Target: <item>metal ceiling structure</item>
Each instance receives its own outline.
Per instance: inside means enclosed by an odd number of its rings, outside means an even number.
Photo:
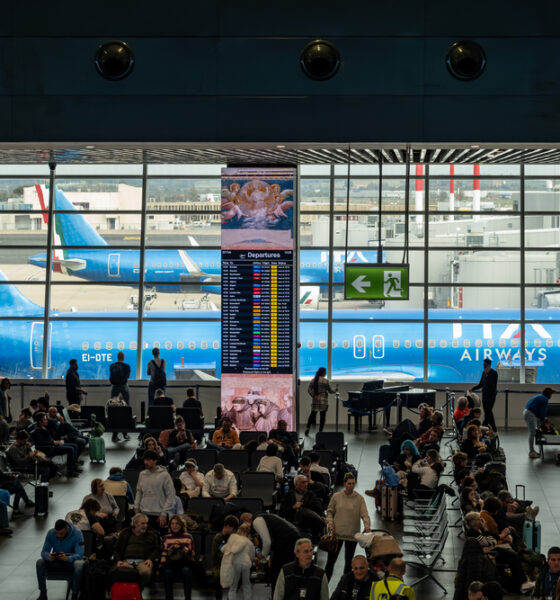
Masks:
[[[53,161],[59,164],[237,164],[273,165],[328,164],[347,164],[349,150],[351,164],[377,164],[381,159],[384,164],[404,164],[409,151],[412,164],[560,164],[560,147],[527,147],[523,148],[503,146],[471,145],[464,147],[448,147],[441,145],[437,147],[409,148],[387,145],[352,144],[345,146],[338,144],[239,144],[235,145],[159,144],[124,144],[71,145],[59,144],[48,147],[35,148],[27,144],[12,144],[0,145],[0,164],[43,164]]]

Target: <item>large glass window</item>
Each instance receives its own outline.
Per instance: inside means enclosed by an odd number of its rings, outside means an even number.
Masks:
[[[299,376],[311,376],[319,366],[330,366],[332,378],[445,381],[469,383],[479,378],[481,358],[491,355],[503,381],[560,382],[554,354],[560,345],[560,165],[410,165],[408,179],[406,165],[352,165],[348,179],[346,165],[302,165],[299,176]],[[55,174],[54,206],[49,208],[49,172],[44,166],[0,166],[0,324],[5,352],[0,364],[0,377],[62,377],[69,355],[80,358],[80,376],[107,379],[108,366],[122,350],[136,377],[144,378],[153,347],[158,346],[167,361],[168,379],[220,378],[221,320],[221,165],[158,165],[138,165],[59,165]],[[344,262],[375,263],[380,255],[385,264],[410,264],[409,301],[345,300],[344,295]]]

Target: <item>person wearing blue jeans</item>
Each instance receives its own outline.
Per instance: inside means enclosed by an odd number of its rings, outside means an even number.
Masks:
[[[537,458],[541,455],[536,451],[534,446],[536,434],[536,430],[540,422],[544,420],[546,417],[549,401],[554,391],[554,390],[549,387],[543,389],[542,394],[532,397],[527,404],[523,412],[523,417],[527,425],[529,433],[529,458]]]
[[[41,553],[41,557],[36,564],[36,570],[38,585],[40,593],[38,600],[47,600],[47,593],[46,582],[49,574],[60,573],[69,573],[73,576],[71,580],[72,592],[72,600],[77,600],[80,591],[83,573],[84,561],[84,542],[82,533],[70,523],[60,519],[55,522],[54,528],[48,531]]]
[[[10,496],[9,492],[0,489],[0,535],[4,536],[8,536],[12,535],[13,531],[9,528],[9,524],[7,508],[9,504]]]

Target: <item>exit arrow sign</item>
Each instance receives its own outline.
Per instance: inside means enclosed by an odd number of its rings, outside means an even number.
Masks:
[[[349,263],[345,263],[345,299],[404,300],[409,300],[409,265]]]

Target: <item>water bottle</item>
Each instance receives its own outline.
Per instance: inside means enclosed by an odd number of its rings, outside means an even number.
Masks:
[[[284,492],[286,495],[289,491],[289,483],[286,481],[284,485]]]

